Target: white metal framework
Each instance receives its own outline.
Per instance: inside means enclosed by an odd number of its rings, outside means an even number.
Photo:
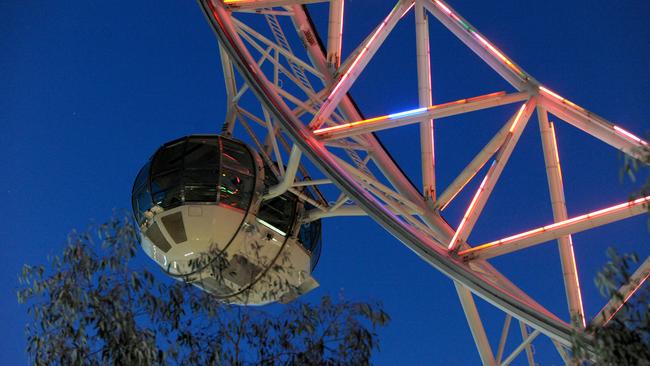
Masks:
[[[571,218],[567,214],[560,161],[553,124],[547,119],[549,113],[633,157],[638,157],[646,142],[543,86],[488,40],[448,4],[440,0],[399,0],[388,14],[348,56],[341,54],[344,30],[344,0],[330,0],[326,35],[318,35],[304,5],[325,1],[303,0],[198,0],[219,39],[228,100],[228,111],[223,128],[223,133],[232,134],[237,124],[281,181],[267,196],[271,197],[289,189],[315,207],[304,217],[306,221],[325,217],[368,215],[434,267],[453,280],[482,361],[486,365],[506,365],[522,354],[532,366],[535,360],[530,344],[540,335],[550,336],[564,362],[572,363],[569,350],[571,329],[582,329],[589,320],[603,325],[622,304],[613,299],[594,320],[585,319],[571,234],[643,213],[650,196]],[[524,232],[476,246],[467,242],[526,125],[535,113],[538,119],[554,221]],[[415,13],[415,30],[419,109],[364,119],[348,92],[396,25],[411,11]],[[428,19],[434,19],[441,23],[513,87],[512,92],[500,92],[434,105],[432,91]],[[437,189],[434,152],[434,121],[456,115],[516,103],[518,109],[447,188]],[[568,306],[569,317],[555,315],[536,302],[493,267],[487,259],[550,241],[558,241]],[[415,188],[372,132],[400,127],[408,124],[419,124],[420,157],[423,181],[421,188]],[[483,298],[507,314],[497,349],[492,350],[472,295]],[[443,218],[445,207],[491,162],[458,227],[451,227]],[[622,288],[628,299],[648,276],[650,265],[647,260],[633,277],[634,282]],[[512,319],[519,323],[521,342],[509,355],[504,352]],[[320,185],[333,185],[338,192],[332,197],[321,194]],[[320,172],[310,172],[300,160],[304,154]],[[259,103],[255,105],[246,95],[252,91]],[[574,319],[572,324],[560,318]]]

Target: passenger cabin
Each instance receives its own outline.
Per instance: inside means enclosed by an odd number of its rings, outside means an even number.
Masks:
[[[196,285],[224,302],[247,305],[258,305],[276,301],[287,302],[319,285],[311,275],[320,255],[321,245],[321,222],[317,221],[301,225],[301,218],[308,205],[291,192],[264,201],[263,196],[269,187],[279,183],[269,166],[264,166],[258,154],[243,142],[218,135],[192,135],[169,142],[160,147],[138,173],[133,187],[132,196],[133,212],[140,230],[142,249],[170,276]]]

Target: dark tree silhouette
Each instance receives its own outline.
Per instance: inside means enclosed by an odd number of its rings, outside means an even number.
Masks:
[[[236,307],[216,302],[213,297],[190,285],[153,274],[148,268],[158,269],[153,265],[138,265],[139,260],[134,260],[138,249],[136,231],[129,216],[114,219],[83,232],[72,232],[61,256],[50,257],[46,266],[25,266],[20,276],[19,301],[25,303],[32,320],[26,327],[27,349],[31,361],[39,365],[289,365],[360,365],[369,363],[372,352],[378,349],[377,328],[386,325],[390,317],[377,305],[324,296],[317,304],[295,302],[289,305],[262,307]]]
[[[579,359],[585,359],[584,364],[623,366],[650,365],[650,292],[646,284],[639,289],[605,326],[600,327],[588,326],[585,333],[592,335],[590,340],[575,335],[573,341],[573,349],[575,356]],[[638,258],[634,255],[621,255],[614,250],[610,248],[607,254],[611,259],[597,276],[595,281],[603,296],[623,299],[623,295],[619,293],[620,286],[629,282],[632,272],[631,268],[635,268],[638,264]]]

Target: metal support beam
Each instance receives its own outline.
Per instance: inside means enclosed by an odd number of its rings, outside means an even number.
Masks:
[[[525,346],[526,355],[528,360],[529,366],[535,366],[533,351],[531,346],[531,342],[528,342]],[[521,321],[519,321],[520,330],[522,337],[522,341],[526,342],[529,336],[527,328],[525,323]]]
[[[301,4],[318,3],[328,1],[326,0],[223,0],[224,5],[229,9],[234,11],[241,10],[268,8]]]
[[[557,144],[553,123],[548,121],[548,116],[546,110],[539,104],[537,111],[545,163],[546,167],[546,172],[550,195],[554,222],[564,221],[568,219],[559,154]],[[577,328],[585,328],[585,319],[581,295],[579,280],[571,235],[566,235],[558,238],[558,246],[562,269],[566,295],[571,321]]]
[[[335,217],[344,216],[367,216],[367,213],[360,207],[356,205],[345,205],[334,210],[330,210],[322,211],[324,210],[313,209],[309,210],[303,218],[302,222],[311,222],[323,218]]]
[[[431,73],[429,39],[428,16],[422,4],[424,0],[416,0],[415,6],[416,38],[416,56],[418,80],[418,89],[419,107],[428,107],[432,105]],[[423,183],[423,194],[425,201],[432,206],[436,198],[435,161],[434,138],[434,120],[429,118],[423,118],[420,123],[420,130],[421,167]]]
[[[508,135],[496,156],[484,179],[480,185],[458,227],[448,246],[449,251],[454,251],[461,247],[466,241],[481,213],[507,162],[525,127],[535,108],[537,99],[533,98],[523,105],[512,119],[511,125],[508,131]]]
[[[292,186],[292,187],[296,187],[311,186],[329,184],[333,184],[332,180],[326,179],[319,179],[315,180],[306,180],[298,182],[295,182]]]
[[[337,71],[340,65],[342,40],[343,21],[344,9],[344,0],[330,0],[329,7],[328,37],[327,42],[327,64],[333,74]]]
[[[551,340],[561,358],[567,366],[578,366],[576,362],[575,364],[574,361],[569,355],[565,347],[555,340]]]
[[[219,42],[219,51],[221,59],[225,86],[228,103],[226,117],[222,128],[222,132],[231,135],[233,130],[237,112],[236,101],[234,101],[234,97],[237,93],[237,88],[235,80],[233,65],[229,55],[228,55]]]
[[[291,151],[284,175],[282,176],[282,180],[276,185],[269,187],[268,192],[263,196],[263,200],[267,200],[281,195],[291,188],[294,183],[295,177],[300,164],[301,152],[298,147],[294,145],[291,150]]]
[[[540,334],[540,330],[534,330],[531,334],[527,336],[524,340],[501,364],[501,366],[506,366],[510,364],[523,350],[527,348],[534,339]]]
[[[524,249],[531,246],[557,239],[562,236],[572,234],[620,220],[648,212],[646,207],[650,201],[650,196],[646,196],[638,199],[572,218],[549,225],[541,227],[492,242],[480,245],[476,247],[463,250],[457,254],[465,260],[473,260],[479,258],[485,259],[505,254]]]
[[[617,292],[621,296],[613,296],[610,300],[592,320],[592,325],[597,326],[602,326],[607,324],[614,316],[634,294],[644,283],[650,275],[650,257],[648,257],[634,273],[630,277],[629,282],[620,287]]]
[[[492,350],[479,315],[471,292],[464,286],[455,281],[454,282],[455,287],[468,322],[469,326],[480,356],[482,363],[489,366],[496,365]]]
[[[502,358],[509,331],[512,318],[512,316],[511,315],[506,313],[506,318],[505,318],[500,339],[497,352],[496,363],[500,365]]]
[[[498,92],[471,98],[463,99],[455,101],[382,116],[314,130],[314,134],[323,140],[338,139],[407,125],[411,124],[418,123],[423,119],[437,119],[518,102],[529,99],[530,93],[522,92],[507,94],[504,92]]]
[[[550,112],[567,122],[591,135],[612,146],[637,159],[642,159],[644,149],[648,146],[647,142],[620,127],[613,124],[601,117],[581,107],[544,87],[539,87],[541,104]]]
[[[454,180],[441,194],[436,202],[436,207],[441,211],[445,209],[446,207],[455,197],[501,147],[506,137],[511,126],[511,121],[509,120],[494,136],[488,143],[473,159]]]

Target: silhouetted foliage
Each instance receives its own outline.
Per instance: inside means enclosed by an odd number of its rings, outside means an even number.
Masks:
[[[640,365],[650,365],[650,292],[647,286],[642,286],[613,317],[605,326],[600,327],[589,325],[585,332],[593,337],[590,341],[581,337],[574,336],[573,348],[574,354],[580,359],[592,359],[584,364],[627,366]],[[610,248],[608,252],[610,260],[596,278],[595,282],[604,297],[622,300],[623,296],[619,291],[620,286],[630,282],[632,269],[638,266],[638,258],[634,255],[621,255],[614,250]]]
[[[216,302],[214,298],[190,285],[165,278],[161,280],[144,266],[137,266],[133,260],[138,252],[138,239],[130,217],[113,219],[84,232],[72,232],[62,255],[49,258],[47,266],[25,266],[20,277],[19,301],[27,305],[32,321],[26,326],[27,350],[31,360],[38,365],[280,365],[368,365],[372,352],[378,348],[376,328],[387,324],[389,318],[379,305],[323,297],[317,305],[295,302],[289,305],[261,308],[231,306]]]

